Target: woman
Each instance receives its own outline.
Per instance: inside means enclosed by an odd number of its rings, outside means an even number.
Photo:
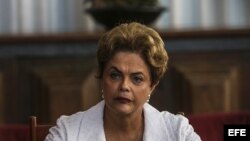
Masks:
[[[96,77],[100,79],[103,98],[104,100],[99,103],[88,110],[83,112],[79,112],[70,116],[61,116],[57,122],[57,126],[50,129],[50,134],[46,137],[46,141],[168,141],[166,140],[177,141],[187,140],[194,141],[199,141],[200,137],[196,134],[186,118],[180,115],[174,115],[166,111],[160,112],[147,103],[151,94],[164,74],[167,68],[168,56],[161,38],[158,33],[151,28],[141,24],[133,22],[134,23],[122,24],[114,28],[102,36],[99,42],[97,54],[98,66],[98,73]]]

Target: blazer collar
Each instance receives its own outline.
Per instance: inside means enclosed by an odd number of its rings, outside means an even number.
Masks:
[[[104,101],[102,101],[96,105],[85,112],[83,119],[81,123],[80,130],[79,138],[77,139],[84,139],[87,141],[91,140],[102,141],[106,141],[105,136],[103,124],[103,119],[104,105],[105,105]],[[166,123],[162,117],[160,112],[156,109],[147,103],[144,106],[144,121],[145,125],[144,130],[143,141],[151,141],[155,140],[160,141],[164,141],[170,137],[167,133]]]
[[[166,126],[166,124],[165,120],[159,111],[147,103],[144,106],[144,124],[145,122],[144,134],[143,141],[155,141],[153,140],[162,141],[166,141],[169,137]]]
[[[102,101],[98,103],[98,104],[86,111],[84,115],[81,123],[79,136],[78,139],[80,141],[86,140],[87,141],[104,141],[106,140],[105,137],[103,125],[103,119],[104,105],[104,101]]]

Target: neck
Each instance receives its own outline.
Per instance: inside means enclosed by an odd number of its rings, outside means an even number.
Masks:
[[[144,129],[144,117],[143,112],[142,110],[133,114],[129,115],[120,115],[108,110],[106,106],[105,108],[104,115],[104,126],[105,134],[115,134],[121,137],[124,136],[130,137],[136,139],[134,140],[139,140],[142,138]]]
[[[140,111],[139,111],[135,113],[127,115],[123,115],[117,114],[107,109],[107,107],[105,107],[104,116],[104,123],[107,127],[111,127],[116,128],[120,130],[127,130],[131,131],[131,129],[137,129],[143,125],[144,123],[144,117],[142,108]]]

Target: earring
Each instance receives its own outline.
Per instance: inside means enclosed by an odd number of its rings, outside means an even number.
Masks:
[[[101,94],[103,100],[104,98],[103,89],[101,90],[102,96]]]
[[[149,93],[148,97],[147,102],[149,102],[150,98],[151,95]]]

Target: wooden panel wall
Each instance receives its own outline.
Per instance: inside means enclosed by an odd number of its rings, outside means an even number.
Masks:
[[[54,123],[57,118],[63,114],[70,114],[87,109],[101,100],[99,85],[99,81],[95,78],[96,65],[95,54],[97,37],[90,36],[91,40],[87,41],[80,39],[89,36],[80,36],[51,38],[47,37],[42,39],[30,37],[31,38],[17,38],[17,43],[12,44],[12,40],[0,40],[0,124],[9,123],[27,123],[29,115],[35,115],[39,117],[40,122]],[[225,36],[222,35],[214,37],[217,34],[209,32],[198,39],[198,33],[191,36],[188,34],[171,34],[170,38],[163,36],[167,43],[167,48],[170,58],[168,71],[157,87],[149,103],[160,110],[167,110],[173,113],[181,111],[187,114],[191,114],[213,112],[224,112],[250,110],[250,83],[247,82],[250,80],[250,53],[249,38],[250,32],[242,34],[237,32],[237,37]],[[26,43],[27,39],[32,42]]]
[[[182,111],[188,114],[193,114],[213,112],[226,112],[244,110],[249,109],[246,90],[248,92],[250,84],[247,84],[246,78],[249,78],[249,74],[243,71],[249,70],[250,64],[246,60],[250,60],[250,53],[233,51],[231,52],[222,52],[200,52],[178,53],[174,53],[170,54],[170,60],[169,70],[156,91],[155,97],[153,96],[152,104],[157,105],[160,109],[175,112]]]
[[[83,109],[84,104],[83,100],[86,93],[92,91],[83,91],[82,87],[83,87],[85,79],[87,79],[89,74],[91,74],[96,65],[94,61],[92,56],[87,56],[83,57],[70,57],[56,58],[27,58],[19,60],[22,67],[22,75],[29,79],[27,79],[25,85],[28,85],[25,91],[29,91],[29,95],[32,97],[31,100],[33,106],[31,110],[33,114],[39,117],[41,121],[47,122],[51,121],[55,122],[58,117],[63,114],[71,114],[75,112]],[[95,79],[94,77],[91,79]]]

